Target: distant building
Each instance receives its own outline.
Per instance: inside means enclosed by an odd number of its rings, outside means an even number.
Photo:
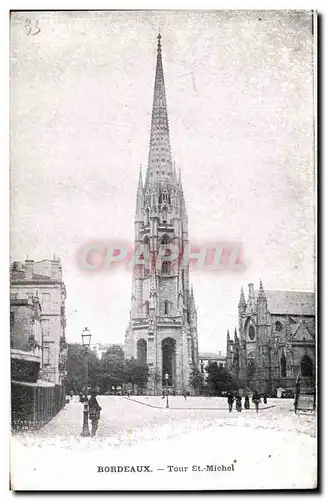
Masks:
[[[255,292],[253,284],[249,284],[248,300],[246,302],[242,288],[238,306],[239,320],[239,335],[235,329],[233,341],[227,331],[227,368],[232,371],[235,377],[243,386],[269,394],[274,394],[279,387],[294,389],[297,376],[301,374],[302,386],[312,390],[315,386],[316,361],[315,324],[315,294],[307,292],[264,290],[261,281],[259,290]]]
[[[11,267],[10,278],[11,310],[10,314],[11,326],[11,340],[13,348],[24,343],[30,334],[31,324],[28,319],[29,304],[38,303],[42,312],[39,336],[39,341],[43,358],[43,365],[41,370],[40,377],[47,381],[56,385],[62,385],[65,375],[65,363],[67,355],[65,306],[66,290],[63,280],[60,260],[55,258],[51,260],[44,260],[37,262],[30,260],[23,262],[14,262]]]
[[[91,344],[90,349],[90,351],[96,355],[98,359],[100,359],[101,360],[103,356],[108,350],[108,349],[114,345],[119,345],[122,349],[123,351],[123,345],[119,344],[102,344],[99,343],[95,344]]]
[[[209,352],[199,353],[199,362],[198,366],[200,373],[204,375],[205,379],[207,376],[206,367],[210,364],[216,362],[218,366],[225,366],[226,364],[226,356],[222,355],[221,351],[217,352],[219,353],[215,353]]]

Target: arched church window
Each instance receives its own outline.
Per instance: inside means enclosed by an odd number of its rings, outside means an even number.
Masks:
[[[167,300],[165,300],[164,305],[164,314],[167,315],[169,314],[169,301]]]
[[[312,377],[313,375],[313,363],[310,357],[306,354],[302,357],[301,362],[301,375],[304,377]]]
[[[255,336],[255,329],[253,325],[250,325],[248,332],[249,338],[250,340],[254,340]]]
[[[249,360],[247,367],[247,376],[248,380],[253,378],[254,374],[255,374],[256,368],[254,360]]]
[[[143,265],[144,272],[144,276],[148,276],[150,273],[150,242],[148,236],[145,236],[144,241],[143,239],[144,251],[143,255],[144,263],[144,267]]]
[[[167,190],[164,190],[162,194],[162,201],[163,203],[167,203],[168,201],[168,194]]]
[[[149,208],[146,208],[145,211],[145,220],[144,222],[146,226],[149,225]]]
[[[281,377],[286,377],[286,358],[284,352],[283,353],[281,357],[280,363],[281,373]]]
[[[144,305],[145,309],[145,315],[148,316],[149,316],[149,301],[146,301]]]
[[[167,223],[167,216],[168,212],[167,207],[164,207],[162,210],[162,221],[163,223]]]
[[[170,275],[170,262],[168,261],[164,261],[162,264],[162,274],[168,275],[169,273]]]
[[[281,323],[282,322],[276,321],[275,325],[275,329],[278,333],[279,332],[281,331],[283,327]]]
[[[145,204],[148,205],[149,205],[150,200],[149,191],[147,191],[145,195]]]
[[[164,245],[168,245],[170,243],[170,239],[168,235],[166,234],[162,236],[161,240],[161,244]]]

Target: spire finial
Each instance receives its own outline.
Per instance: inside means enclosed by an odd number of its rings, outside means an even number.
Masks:
[[[157,48],[158,52],[161,51],[161,39],[162,37],[160,33],[159,33],[157,37],[158,43]]]
[[[263,288],[262,279],[260,279],[260,283],[258,296],[257,300],[259,301],[261,300],[265,301],[267,300],[266,297],[265,293]]]

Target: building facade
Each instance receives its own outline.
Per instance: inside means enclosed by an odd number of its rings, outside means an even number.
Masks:
[[[90,352],[91,352],[96,355],[99,360],[103,359],[102,358],[106,353],[113,345],[117,346],[118,345],[123,349],[123,345],[119,344],[104,344],[97,343],[95,344],[91,344],[90,348]]]
[[[165,386],[179,393],[190,390],[189,379],[191,368],[198,365],[197,316],[193,290],[190,283],[188,263],[182,263],[180,259],[170,261],[163,259],[170,244],[174,244],[182,256],[188,244],[188,219],[181,178],[181,174],[177,175],[172,161],[162,60],[161,37],[159,34],[158,43],[148,164],[144,183],[140,172],[136,198],[135,225],[135,247],[142,248],[141,258],[145,261],[134,266],[131,302],[130,319],[125,338],[125,356],[137,358],[148,364],[151,373],[148,392],[154,395]]]
[[[11,298],[10,305],[10,333],[11,355],[11,375],[13,380],[28,382],[37,382],[43,359],[42,351],[41,314],[41,306],[37,296],[30,296],[27,298]]]
[[[207,352],[199,353],[198,360],[199,360],[198,367],[200,372],[204,377],[205,380],[207,377],[206,367],[210,364],[216,362],[218,366],[221,366],[225,367],[226,363],[226,356],[222,355],[221,351],[217,352],[219,353],[215,353]]]
[[[23,309],[15,305],[24,301],[36,301],[40,304],[41,317],[39,346],[41,346],[42,360],[43,360],[40,374],[40,378],[56,385],[62,385],[65,375],[65,364],[67,356],[65,307],[66,289],[63,280],[60,259],[44,260],[37,262],[30,260],[23,262],[14,262],[11,268],[11,281],[10,285],[11,301],[11,310],[12,342],[17,343],[22,335],[28,336],[30,327],[27,321],[22,321]]]
[[[226,364],[228,368],[243,387],[269,394],[275,395],[278,388],[286,388],[294,390],[297,377],[301,376],[302,386],[311,391],[315,388],[316,356],[315,327],[315,294],[307,292],[281,291],[264,290],[261,280],[259,290],[255,290],[253,284],[249,284],[249,290],[247,302],[242,288],[238,308],[238,334],[236,327],[234,333],[234,340],[227,331],[227,351]]]

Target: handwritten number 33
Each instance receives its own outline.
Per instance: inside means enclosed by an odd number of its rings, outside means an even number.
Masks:
[[[40,21],[36,20],[33,28],[32,23],[32,22],[30,19],[26,19],[26,23],[25,26],[27,35],[37,35],[41,30],[39,26],[38,27],[39,22]]]

